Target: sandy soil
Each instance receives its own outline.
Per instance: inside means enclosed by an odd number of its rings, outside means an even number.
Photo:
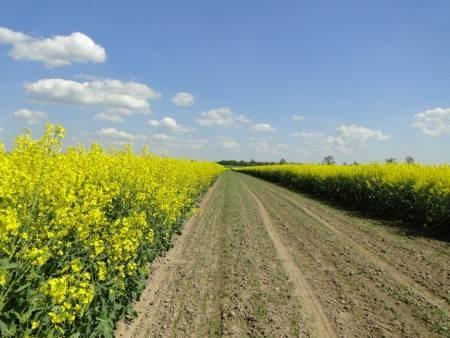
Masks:
[[[406,234],[399,228],[383,222],[360,217],[259,179],[234,172],[227,172],[219,178],[215,185],[205,196],[200,206],[200,211],[183,226],[181,235],[175,239],[173,249],[152,263],[150,276],[145,290],[135,306],[138,316],[130,322],[119,322],[116,331],[117,337],[450,337],[450,246],[447,242]]]

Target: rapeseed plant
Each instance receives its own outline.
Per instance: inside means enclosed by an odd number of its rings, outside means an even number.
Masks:
[[[63,127],[48,124],[42,137],[34,140],[28,132],[18,137],[12,150],[8,152],[1,145],[0,153],[0,337],[58,336],[111,336],[114,322],[118,317],[127,313],[131,301],[142,289],[142,281],[147,272],[147,263],[168,247],[171,235],[204,191],[224,169],[217,164],[173,159],[154,155],[145,150],[140,154],[135,154],[130,147],[106,151],[98,144],[94,144],[88,149],[81,147],[71,147],[62,152],[62,142],[65,132]]]
[[[429,231],[440,234],[450,232],[450,166],[446,164],[442,165],[400,164],[385,164],[373,163],[362,165],[322,165],[306,164],[274,165],[239,168],[240,171],[309,193],[356,208],[374,213],[380,216],[402,220],[415,225],[427,227]]]

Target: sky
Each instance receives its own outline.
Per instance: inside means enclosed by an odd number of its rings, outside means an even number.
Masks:
[[[319,162],[327,155],[333,155],[338,163],[382,161],[392,157],[402,161],[407,155],[426,163],[450,163],[450,1],[273,1],[219,1],[215,0],[189,1],[45,1],[5,0],[0,3],[0,138],[10,149],[16,136],[28,127],[38,137],[47,122],[63,125],[67,130],[66,145],[99,143],[107,147],[132,143],[137,151],[145,144],[157,154],[205,160],[237,159],[266,161]]]

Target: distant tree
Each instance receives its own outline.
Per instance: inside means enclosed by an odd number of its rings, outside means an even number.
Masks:
[[[359,165],[359,164],[356,160],[355,162],[354,160],[353,165]]]
[[[346,162],[341,163],[345,166],[347,166],[349,164]]]
[[[259,162],[252,159],[252,160],[248,162],[243,160],[223,160],[216,162],[218,163],[225,166],[252,166],[261,165],[276,164],[280,162]]]
[[[279,164],[286,164],[287,162],[283,157],[279,162]]]
[[[392,164],[397,162],[397,160],[395,158],[391,157],[392,158],[388,158],[384,161],[387,163],[388,163]]]
[[[405,159],[405,162],[408,164],[413,164],[415,163],[415,159],[413,157],[409,156],[408,155]]]
[[[324,157],[323,162],[324,164],[331,165],[336,163],[334,157],[330,155]]]

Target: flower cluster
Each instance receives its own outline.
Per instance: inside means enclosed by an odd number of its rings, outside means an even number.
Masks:
[[[128,311],[132,299],[138,295],[142,287],[142,281],[147,272],[146,264],[158,254],[169,247],[171,234],[188,214],[196,201],[224,168],[216,164],[160,157],[145,151],[135,155],[130,146],[106,151],[95,143],[88,149],[81,147],[70,147],[63,151],[62,142],[65,132],[63,128],[49,124],[41,138],[34,140],[28,132],[19,136],[10,152],[0,147],[0,321],[0,337],[32,336],[103,336],[112,330],[115,320]]]

